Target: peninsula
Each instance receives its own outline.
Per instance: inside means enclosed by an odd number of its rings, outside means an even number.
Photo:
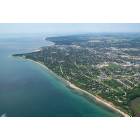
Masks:
[[[54,45],[41,47],[38,51],[22,54],[16,54],[12,55],[32,60],[46,67],[51,72],[55,73],[61,79],[70,87],[80,92],[84,95],[87,96],[119,113],[123,116],[139,116],[140,114],[140,59],[140,33],[134,34],[124,33],[126,34],[119,33],[107,34],[93,34],[77,35],[54,37],[50,37],[45,39],[55,43]]]

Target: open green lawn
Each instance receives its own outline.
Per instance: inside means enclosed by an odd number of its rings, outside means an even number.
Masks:
[[[139,114],[140,112],[140,97],[137,97],[137,98],[131,101],[131,106],[132,110],[136,113],[134,114]]]

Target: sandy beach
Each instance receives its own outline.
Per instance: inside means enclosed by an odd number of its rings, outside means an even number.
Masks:
[[[119,109],[110,102],[109,102],[102,98],[98,96],[93,95],[90,93],[86,91],[81,89],[68,81],[67,81],[70,87],[82,92],[83,92],[90,97],[94,98],[97,102],[102,104],[106,106],[119,113],[123,116],[126,117],[130,117],[130,116]]]
[[[116,112],[125,117],[130,117],[128,114],[120,110],[121,109],[113,104],[114,103],[109,102],[102,98],[98,96],[96,96],[76,86],[70,82],[59,76],[55,73],[42,63],[40,62],[35,61],[30,59],[25,59],[27,58],[22,57],[22,59],[27,60],[28,60],[37,64],[38,64],[44,68],[56,77],[61,80],[69,87],[79,92],[82,92],[84,95],[89,97],[98,103],[103,105],[107,107]],[[19,58],[21,58],[20,56]]]
[[[90,97],[95,99],[98,103],[102,104],[119,113],[120,114],[125,117],[131,117],[129,115],[122,111],[117,107],[110,102],[109,102],[102,98],[98,96],[93,95],[90,93],[82,89],[81,89],[70,82],[61,77],[56,74],[46,66],[43,64],[39,62],[38,62],[28,59],[29,60],[38,64],[47,69],[50,73],[55,74],[55,76],[56,76],[61,80],[62,80],[71,88],[76,90],[80,92],[82,92],[86,95]]]

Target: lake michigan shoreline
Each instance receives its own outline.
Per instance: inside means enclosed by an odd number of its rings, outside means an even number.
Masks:
[[[45,65],[42,63],[38,61],[35,61],[31,59],[27,59],[23,57],[19,57],[17,58],[21,58],[25,60],[28,60],[41,66],[44,68],[50,73],[56,77],[60,80],[64,82],[65,85],[72,89],[74,89],[74,90],[79,92],[83,94],[81,95],[84,95],[98,103],[112,110],[113,111],[117,112],[118,113],[122,116],[127,117],[131,117],[126,113],[124,112],[119,108],[112,103],[108,101],[107,101],[104,99],[98,96],[96,96],[78,87],[70,82],[71,81],[66,80],[55,73],[51,70]]]

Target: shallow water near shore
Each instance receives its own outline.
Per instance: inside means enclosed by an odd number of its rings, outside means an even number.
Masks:
[[[109,109],[98,104],[78,94],[74,90],[70,89],[60,80],[51,74],[44,68],[37,64],[27,60],[18,59],[10,55],[15,53],[19,53],[30,52],[40,47],[50,44],[43,39],[47,36],[31,36],[29,37],[20,35],[20,37],[15,35],[14,38],[12,36],[4,37],[0,38],[0,115],[7,116],[37,116],[74,116],[72,117],[81,116],[120,116],[118,113],[114,112]]]

